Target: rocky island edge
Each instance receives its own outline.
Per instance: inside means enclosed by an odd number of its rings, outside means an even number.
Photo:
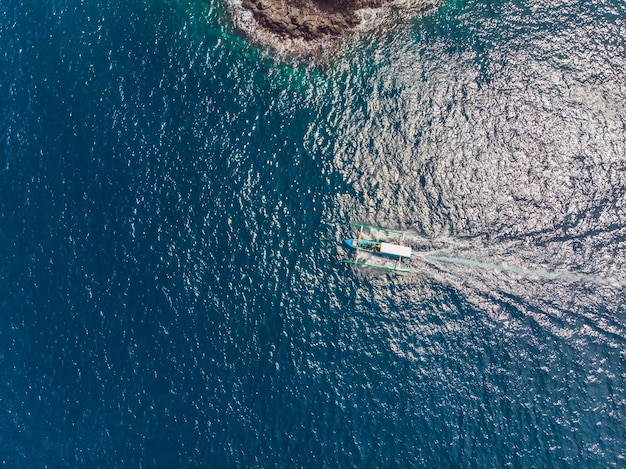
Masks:
[[[299,44],[301,48],[305,48],[309,45],[322,43],[330,39],[340,38],[353,31],[363,24],[363,12],[395,9],[415,12],[437,3],[437,0],[241,0],[241,5],[245,11],[250,12],[259,30],[253,35],[265,43],[278,42],[290,49],[295,44]]]

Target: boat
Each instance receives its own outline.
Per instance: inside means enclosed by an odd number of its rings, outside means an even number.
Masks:
[[[412,248],[402,244],[405,236],[404,232],[358,224],[350,223],[350,226],[359,228],[359,233],[357,238],[350,238],[345,240],[345,244],[356,252],[354,259],[344,259],[344,263],[401,272],[410,272],[410,270],[401,267],[401,261],[404,259],[410,259],[412,255]],[[363,233],[364,228],[369,231],[385,233],[386,236],[399,237],[398,244],[381,240],[363,239]],[[388,265],[383,262],[376,262],[377,259],[395,260],[394,265]],[[360,257],[359,254],[365,255]]]
[[[360,239],[348,239],[344,242],[353,249],[359,250],[378,255],[391,257],[397,259],[405,258],[410,259],[412,254],[412,250],[411,247],[376,241]]]

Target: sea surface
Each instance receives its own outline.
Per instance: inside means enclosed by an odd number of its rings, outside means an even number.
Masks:
[[[0,467],[390,467],[463,468],[626,467],[626,5],[623,0],[453,0],[355,38],[323,61],[293,61],[255,46],[233,28],[227,4],[218,0],[2,0],[0,7]],[[416,252],[408,275],[342,264],[354,256],[342,242],[358,233],[349,221],[401,230]]]

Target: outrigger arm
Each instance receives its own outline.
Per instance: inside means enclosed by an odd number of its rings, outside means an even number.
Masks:
[[[406,233],[399,231],[359,224],[354,223],[350,223],[350,226],[359,228],[358,236],[356,240],[350,240],[357,242],[350,245],[356,250],[354,260],[343,259],[344,263],[381,269],[389,271],[408,272],[412,271],[409,269],[404,269],[400,267],[402,259],[411,257],[411,247],[404,247],[403,241]],[[359,262],[359,251],[368,249],[361,247],[362,237],[364,228],[380,231],[397,235],[401,235],[399,245],[381,242],[376,246],[382,246],[384,250],[381,254],[397,256],[397,260],[394,266],[379,265],[371,263],[363,262]],[[369,247],[375,241],[364,241]],[[380,251],[376,251],[372,253],[377,253]]]
[[[400,272],[409,273],[412,272],[408,269],[404,269],[396,267],[392,267],[367,263],[365,263],[346,259],[341,262],[348,264],[369,267],[376,268],[391,271],[395,271]]]

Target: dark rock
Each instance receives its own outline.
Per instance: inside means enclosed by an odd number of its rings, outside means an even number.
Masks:
[[[356,14],[357,9],[369,7],[373,8],[382,6],[387,0],[242,0],[242,5],[251,11],[259,25],[277,35],[287,38],[303,38],[308,41],[325,38],[341,36],[359,24],[359,19]]]

